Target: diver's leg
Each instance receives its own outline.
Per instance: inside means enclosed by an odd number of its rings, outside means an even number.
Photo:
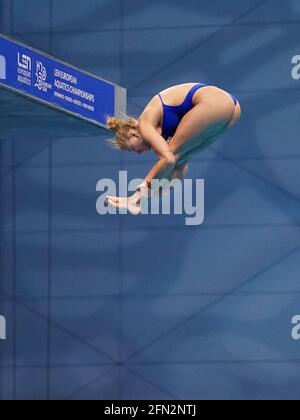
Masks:
[[[188,160],[185,161],[181,163],[177,163],[176,166],[171,174],[169,178],[169,181],[171,181],[175,179],[179,179],[181,180],[187,175],[189,167]]]
[[[197,145],[186,153],[180,156],[177,161],[177,165],[185,165],[191,158],[193,156],[205,150],[212,144],[220,138],[227,130],[229,128],[236,124],[236,122],[240,119],[241,115],[241,108],[239,103],[237,103],[234,112],[230,121],[215,134],[213,129],[213,134],[211,135],[205,133],[204,135],[200,135],[196,143],[198,143]]]
[[[179,125],[174,136],[169,144],[171,150],[174,154],[178,163],[182,157],[196,148],[203,146],[208,137],[213,137],[220,133],[230,122],[235,111],[234,104],[231,98],[226,94],[219,103],[202,102],[196,106],[184,116]]]
[[[192,149],[184,155],[180,156],[177,162],[177,165],[184,165],[195,155],[200,153],[208,148],[215,142],[227,131],[228,127],[229,126],[222,128],[219,133],[213,134],[213,135],[206,138],[198,141],[199,144]]]

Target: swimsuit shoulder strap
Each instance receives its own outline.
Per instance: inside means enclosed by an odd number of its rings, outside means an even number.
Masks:
[[[161,101],[163,106],[165,105],[160,94],[158,94],[159,97]]]

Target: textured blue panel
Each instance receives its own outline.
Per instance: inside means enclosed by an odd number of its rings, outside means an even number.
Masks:
[[[221,86],[237,96],[243,108],[243,119],[211,147],[190,161],[190,178],[205,178],[205,222],[199,227],[185,227],[185,216],[99,216],[96,212],[96,181],[108,177],[118,182],[118,170],[128,170],[129,179],[143,177],[155,162],[156,156],[118,153],[108,148],[104,142],[111,134],[28,103],[24,106],[12,96],[1,93],[1,199],[1,271],[0,312],[8,318],[8,340],[0,345],[0,398],[97,399],[299,399],[299,342],[291,339],[292,317],[299,312],[299,257],[300,253],[299,216],[299,81],[291,78],[292,57],[299,54],[299,0],[261,0],[233,1],[213,0],[124,1],[92,0],[81,1],[56,0],[44,3],[34,15],[36,1],[14,3],[13,21],[18,38],[128,88],[128,114],[138,117],[152,97],[165,87],[184,82],[205,82]],[[9,15],[9,5],[5,3],[5,16]],[[16,356],[13,350],[14,341],[18,344]]]
[[[47,398],[47,372],[46,368],[18,368],[16,377],[17,385],[16,395],[18,400],[38,400],[45,401]],[[28,385],[28,379],[30,376],[30,388]]]
[[[178,399],[189,399],[198,400],[200,395],[203,400],[282,400],[299,399],[299,363],[287,362],[283,364],[261,363],[233,363],[225,364],[213,364],[209,363],[205,364],[187,366],[181,365],[159,365],[155,367],[151,365],[136,369],[138,374],[145,376],[151,381],[157,384],[158,389],[165,388],[168,390],[163,393],[156,390],[149,391],[148,387],[138,391],[140,396],[147,395],[151,398],[156,398],[167,399],[168,392]],[[126,390],[126,395],[132,395],[131,390]]]
[[[11,34],[12,20],[13,15],[12,10],[12,2],[9,0],[3,0],[1,1],[0,14],[0,32],[4,34],[9,35]]]
[[[16,362],[19,365],[45,365],[47,361],[47,319],[45,316],[46,300],[41,304],[36,304],[34,310],[32,306],[25,303],[18,303],[16,310],[16,330],[14,339],[17,345]]]
[[[107,166],[116,165],[116,169],[119,163],[120,153],[117,153],[108,145],[107,140],[113,138],[112,134],[101,131],[100,130],[98,136],[85,138],[82,136],[66,138],[61,138],[58,142],[53,145],[53,161],[54,165],[68,165],[70,166],[75,165],[88,167],[93,166],[100,169],[103,166]],[[72,153],[70,153],[70,146],[72,149]]]
[[[126,26],[131,28],[142,27],[154,27],[189,26],[213,24],[216,25],[228,24],[246,11],[251,10],[258,2],[254,0],[247,0],[247,2],[225,2],[221,0],[215,0],[208,2],[205,0],[190,0],[186,2],[182,0],[168,0],[163,2],[156,0],[151,3],[142,2],[137,0],[134,0],[127,4],[125,19]]]
[[[38,0],[27,0],[26,3],[26,7],[18,1],[12,2],[13,6],[13,14],[14,18],[13,31],[18,33],[35,32],[41,31],[48,32],[50,28],[50,0],[44,0],[42,3]]]
[[[96,187],[99,180],[105,178],[110,178],[118,180],[117,168],[110,166],[102,166],[99,163],[99,168],[97,165],[69,166],[58,166],[53,169],[53,226],[55,230],[68,230],[89,229],[92,234],[95,230],[112,228],[115,229],[119,227],[119,219],[113,215],[102,216],[96,213],[96,201],[103,192],[96,192]]]
[[[139,330],[139,342],[136,351],[129,355],[131,361],[161,361],[172,362],[179,361],[188,363],[198,361],[204,362],[267,361],[273,360],[279,362],[285,359],[285,352],[289,353],[291,359],[297,359],[298,347],[291,338],[290,327],[292,317],[297,308],[299,298],[292,293],[281,296],[231,293],[223,296],[215,296],[214,300],[205,306],[199,297],[199,307],[194,309],[191,315],[191,307],[195,305],[195,297],[191,298],[191,305],[185,305],[185,314],[182,314],[180,321],[168,328],[159,328],[152,332],[153,336],[149,338]],[[163,312],[158,312],[157,316],[163,318]]]
[[[117,386],[119,378],[118,370],[110,367],[102,367],[95,364],[94,366],[74,367],[62,367],[52,368],[51,372],[52,380],[52,384],[51,397],[56,400],[93,400],[118,399]],[[68,377],[69,381],[65,381],[66,377]]]
[[[1,223],[1,231],[11,231],[13,224],[13,198],[11,193],[13,184],[13,180],[12,171],[7,168],[3,169],[3,173],[1,175],[0,186],[1,184],[1,212],[2,216]]]
[[[71,32],[99,31],[111,29],[119,29],[120,25],[120,11],[121,9],[119,0],[81,0],[77,3],[75,8],[73,0],[64,0],[63,2],[59,0],[53,0],[53,26],[55,31],[60,32],[70,31]]]
[[[119,278],[120,253],[119,240],[120,236],[118,232],[104,231],[83,233],[82,232],[58,233],[53,236],[53,294],[60,297],[69,296],[100,296],[110,294],[117,294],[119,286],[118,282]],[[70,260],[74,261],[70,267]]]
[[[119,34],[116,30],[115,32],[107,32],[99,33],[99,32],[62,34],[58,33],[53,35],[53,54],[59,57],[62,57],[83,70],[88,71],[98,76],[116,83],[120,83],[120,67],[119,69],[120,51]]]
[[[20,168],[16,170],[16,220],[17,227],[21,230],[25,229],[36,230],[40,229],[44,230],[48,228],[49,218],[48,212],[49,206],[48,200],[49,196],[48,186],[49,178],[49,170],[46,166],[41,168]]]
[[[73,338],[73,340],[65,341],[66,347],[61,346],[57,348],[56,353],[59,358],[64,357],[66,361],[71,359],[79,366],[82,362],[81,358],[83,355],[86,363],[95,363],[96,360],[106,364],[112,364],[117,360],[119,351],[119,328],[118,324],[119,320],[118,300],[110,298],[85,298],[84,296],[80,299],[63,299],[52,302],[52,310],[54,326],[57,324],[60,328]],[[74,303],[76,300],[76,313],[74,313]],[[76,342],[79,344],[79,348],[73,347]],[[96,324],[94,321],[95,317],[97,320]],[[59,350],[64,353],[58,353]]]
[[[48,286],[49,276],[48,272],[49,262],[49,236],[47,232],[42,234],[35,232],[23,233],[25,234],[17,233],[16,236],[16,257],[17,255],[16,262],[17,274],[16,279],[17,283],[16,292],[18,297],[22,299],[27,298],[31,299],[33,298],[46,297],[48,293]]]
[[[0,391],[1,389],[0,396],[1,400],[9,401],[13,400],[13,381],[14,373],[13,368],[0,367]]]
[[[241,22],[252,22],[261,24],[271,22],[279,22],[283,23],[288,22],[298,22],[300,15],[300,8],[298,0],[288,0],[284,1],[278,0],[272,0],[271,2],[267,1],[260,7],[256,9],[248,16],[241,20]]]
[[[14,20],[13,21],[13,32],[37,32],[39,31],[48,32],[50,28],[49,16],[50,6],[50,1],[46,0],[41,3],[39,0],[28,0],[26,3],[26,7],[20,5],[18,1],[12,2]],[[34,13],[35,18],[33,21],[32,17]]]

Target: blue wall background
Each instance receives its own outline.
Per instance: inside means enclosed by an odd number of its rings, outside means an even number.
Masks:
[[[299,98],[300,82],[291,78],[291,58],[299,52],[300,5],[298,0],[154,0],[150,2],[134,0],[70,0],[0,0],[1,32],[128,88],[128,114],[139,115],[150,98],[163,89],[177,83],[200,81],[219,85],[238,96],[245,112],[242,121],[220,141],[191,162],[191,176],[206,179],[206,219],[203,227],[185,227],[182,216],[101,217],[95,213],[96,183],[101,178],[118,178],[118,170],[128,169],[131,177],[142,177],[154,161],[151,156],[139,157],[113,152],[105,144],[107,133],[1,90],[1,290],[0,313],[6,316],[8,324],[8,341],[0,343],[0,399],[298,399],[300,386],[300,343],[291,339],[291,318],[300,312],[299,294],[300,254],[299,219]]]

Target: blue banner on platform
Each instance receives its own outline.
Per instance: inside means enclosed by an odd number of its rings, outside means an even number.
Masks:
[[[103,126],[105,122],[106,115],[116,115],[119,111],[126,112],[126,91],[118,86],[87,73],[47,55],[0,35],[0,85],[36,99],[49,105]]]

